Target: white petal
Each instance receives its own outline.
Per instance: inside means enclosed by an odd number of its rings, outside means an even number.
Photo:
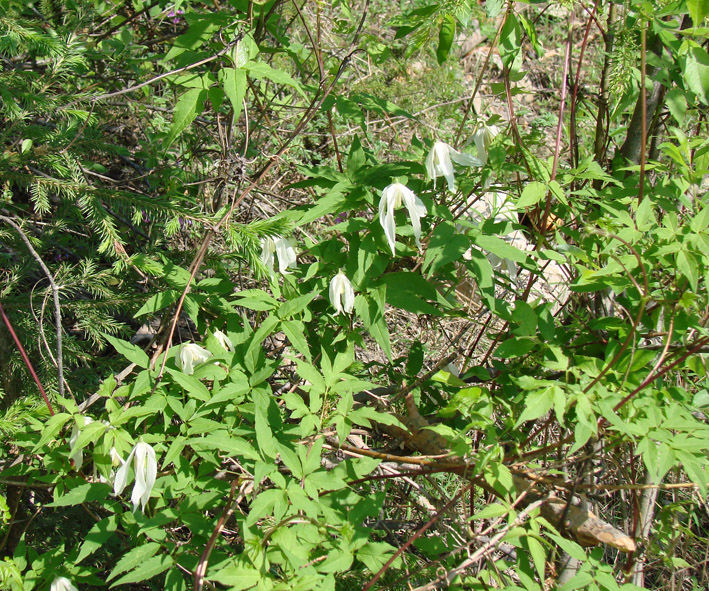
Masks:
[[[379,211],[380,223],[382,227],[393,254],[395,254],[396,226],[394,219],[394,212],[397,200],[398,182],[386,187],[382,192],[379,207]]]
[[[155,453],[151,446],[141,441],[134,447],[135,457],[135,463],[134,467],[135,475],[135,482],[131,497],[134,512],[141,504],[141,510],[144,511],[156,479],[157,469],[157,465]]]
[[[329,295],[331,303],[336,310],[336,316],[343,311],[348,314],[353,311],[354,303],[354,291],[351,282],[343,272],[339,271],[337,275],[331,280],[329,288]]]
[[[118,467],[122,465],[123,464],[123,460],[119,454],[118,453],[115,447],[110,448],[110,456],[113,468],[114,467]]]
[[[64,577],[56,577],[51,584],[50,591],[79,591],[68,578]]]
[[[343,306],[344,310],[347,314],[351,314],[353,312],[355,296],[353,288],[351,284],[348,279],[343,296],[344,296],[344,302]]]
[[[232,342],[226,334],[219,330],[215,330],[213,334],[216,339],[224,349],[231,352],[234,351],[234,346]]]
[[[180,362],[181,370],[188,375],[192,375],[194,370],[194,364],[202,363],[208,360],[213,355],[209,351],[194,343],[183,343],[180,348]]]
[[[269,269],[270,273],[273,274],[274,266],[274,260],[275,244],[273,238],[269,237],[264,237],[261,239],[262,251],[260,257],[261,261],[267,269]]]
[[[120,495],[123,491],[127,483],[128,474],[130,466],[131,461],[135,453],[135,448],[134,448],[122,466],[118,469],[114,483],[114,495]]]
[[[485,139],[485,130],[480,130],[474,134],[473,138],[475,142],[477,153],[480,160],[479,166],[484,166],[487,162],[488,157]]]
[[[420,218],[426,216],[427,211],[425,206],[421,200],[410,190],[406,188],[404,199],[411,221],[413,232],[418,248],[421,249],[420,237],[421,235],[421,227]]]
[[[435,181],[437,176],[435,167],[434,162],[434,148],[428,154],[425,163],[426,170],[429,177],[434,183],[434,189],[435,187]]]
[[[472,166],[479,167],[483,166],[482,160],[464,152],[460,152],[452,148],[450,150],[450,157],[453,161],[462,166],[466,166],[470,167]]]
[[[279,271],[283,274],[288,274],[287,268],[295,266],[297,257],[294,249],[288,240],[280,237],[275,241],[275,249],[279,263]]]
[[[331,281],[329,287],[329,295],[330,301],[336,311],[336,315],[342,312],[342,307],[340,295],[340,283],[339,279],[340,275],[339,272]]]

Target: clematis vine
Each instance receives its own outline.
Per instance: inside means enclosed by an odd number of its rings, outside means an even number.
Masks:
[[[473,137],[476,145],[476,148],[482,167],[487,163],[488,155],[488,149],[493,140],[500,132],[499,128],[494,125],[488,126],[482,124]]]
[[[437,141],[433,146],[426,159],[426,168],[428,175],[433,181],[435,186],[437,176],[442,176],[447,180],[448,188],[452,193],[456,190],[455,183],[453,163],[454,162],[462,166],[472,166],[481,167],[484,163],[479,159],[469,154],[458,151],[448,144],[443,142]]]
[[[260,257],[261,262],[269,269],[272,275],[274,272],[274,253],[278,259],[279,270],[281,274],[289,274],[288,268],[296,266],[296,253],[291,241],[280,236],[265,236],[261,240],[262,251]]]
[[[394,183],[387,186],[382,192],[379,207],[379,215],[380,223],[383,228],[393,254],[395,254],[396,228],[394,217],[394,211],[404,203],[408,211],[413,231],[417,246],[420,251],[421,247],[420,237],[421,235],[421,226],[420,219],[426,216],[427,211],[425,206],[421,200],[409,189],[404,185],[400,183]]]
[[[117,472],[114,487],[114,494],[121,495],[127,483],[129,469],[132,459],[134,471],[135,481],[131,497],[134,512],[140,505],[143,512],[148,501],[157,476],[157,464],[155,452],[149,444],[140,441],[134,447],[127,459]]]
[[[78,591],[77,587],[68,578],[60,576],[55,578],[51,584],[50,591]]]
[[[343,312],[349,314],[353,311],[355,295],[351,282],[341,270],[331,281],[329,288],[329,295],[331,303],[336,310],[336,316]]]
[[[219,330],[214,330],[213,335],[222,347],[226,350],[230,352],[234,352],[234,346],[232,342],[226,334]]]

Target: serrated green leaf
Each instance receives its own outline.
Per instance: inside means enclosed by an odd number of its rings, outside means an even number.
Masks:
[[[133,548],[124,555],[118,562],[108,577],[107,581],[111,580],[121,573],[131,570],[152,557],[160,550],[161,546],[158,542],[150,542]]]
[[[207,97],[207,90],[203,88],[192,88],[180,96],[174,109],[172,126],[168,135],[164,141],[163,147],[167,150],[174,141],[192,122],[202,111],[204,107],[204,103]]]
[[[170,568],[174,565],[174,561],[171,556],[164,554],[160,554],[141,562],[138,567],[111,584],[109,588],[127,584],[141,582],[152,578]]]
[[[118,515],[111,515],[98,522],[88,531],[80,548],[78,556],[73,564],[78,564],[83,560],[105,544],[113,535],[116,532],[118,524]]]
[[[252,567],[239,565],[232,565],[222,569],[213,574],[210,574],[207,578],[211,581],[215,581],[229,587],[230,591],[242,591],[253,588],[261,579],[261,573]]]

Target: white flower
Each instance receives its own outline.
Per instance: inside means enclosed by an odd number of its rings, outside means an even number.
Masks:
[[[56,577],[51,584],[50,591],[79,591],[68,578],[64,577]]]
[[[232,342],[226,334],[219,330],[215,330],[213,335],[222,347],[226,350],[230,352],[234,352],[234,346]]]
[[[330,300],[336,311],[336,316],[343,312],[349,314],[353,311],[355,295],[351,282],[341,270],[330,282],[329,291]]]
[[[75,470],[80,472],[83,462],[83,453],[81,449],[76,452],[70,458],[74,463]],[[77,441],[80,431],[76,423],[75,423],[72,429],[72,433],[69,441],[70,449],[73,448]],[[92,418],[84,415],[83,420],[83,425],[84,427],[93,422]]]
[[[439,176],[445,177],[450,191],[455,191],[455,186],[454,171],[452,161],[463,166],[483,166],[483,162],[479,159],[469,154],[460,152],[456,150],[450,145],[443,142],[435,142],[426,159],[426,168],[429,176],[434,182],[435,188],[435,179]]]
[[[109,454],[112,462],[112,467],[118,467],[123,465],[123,460],[118,452],[115,447],[111,447]]]
[[[194,343],[185,343],[180,346],[179,360],[179,364],[182,371],[187,374],[192,375],[194,371],[194,364],[202,363],[208,360],[213,355],[209,351]]]
[[[400,183],[395,183],[386,187],[382,192],[379,207],[379,218],[390,246],[393,254],[395,254],[396,227],[394,219],[394,213],[396,208],[400,207],[403,203],[406,207],[410,217],[414,235],[418,248],[421,248],[420,238],[421,234],[421,229],[420,218],[425,216],[427,212],[426,208],[422,201],[409,189],[404,185]]]
[[[261,262],[270,270],[272,275],[274,271],[274,252],[278,258],[279,270],[282,274],[288,274],[288,268],[296,266],[296,253],[290,241],[280,236],[266,236],[261,239],[262,251],[260,257]]]
[[[490,126],[482,125],[474,135],[473,138],[475,142],[478,156],[483,166],[487,163],[488,155],[487,151],[495,136],[497,136],[500,132],[499,128],[494,125]]]
[[[142,512],[150,497],[151,492],[156,480],[157,470],[157,464],[155,452],[149,444],[140,441],[135,446],[126,460],[118,471],[116,475],[114,486],[114,494],[120,495],[124,489],[127,483],[128,473],[131,461],[134,460],[134,465],[135,481],[131,497],[134,512],[140,503]]]

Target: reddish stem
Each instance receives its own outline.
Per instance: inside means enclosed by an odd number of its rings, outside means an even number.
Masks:
[[[55,415],[54,410],[44,389],[35,371],[25,350],[16,334],[12,325],[0,302],[0,314],[12,337],[22,357],[24,362],[36,384],[48,408],[50,415]]]

